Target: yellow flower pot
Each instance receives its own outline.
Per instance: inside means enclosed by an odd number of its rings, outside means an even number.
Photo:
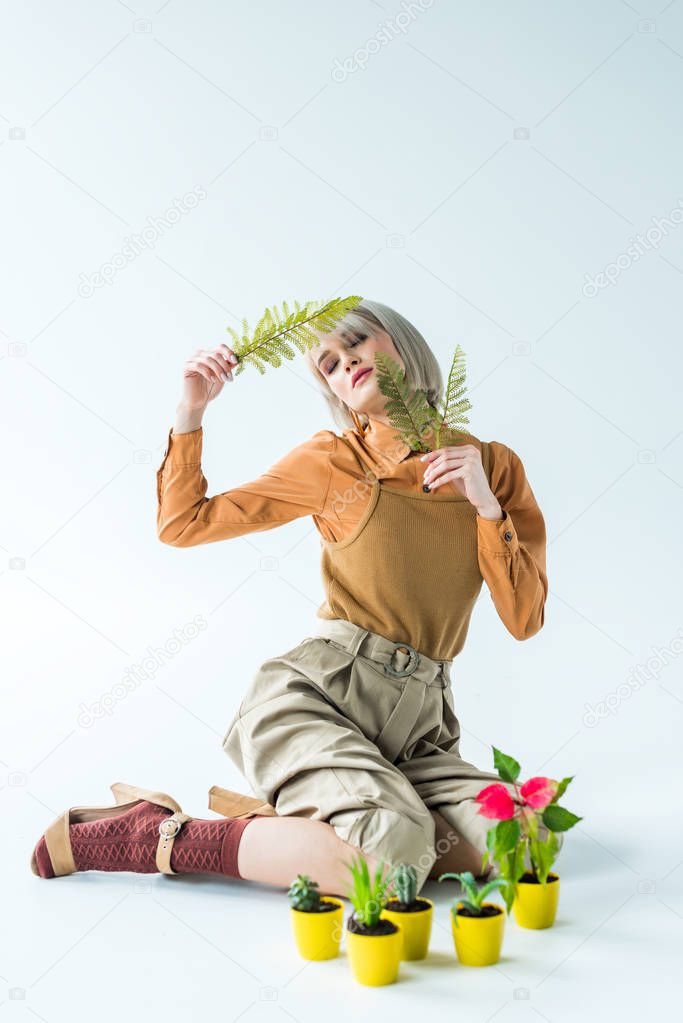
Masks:
[[[336,908],[320,912],[307,912],[290,907],[290,915],[297,949],[304,959],[317,961],[330,959],[338,956],[343,928],[343,903],[340,899],[330,896],[321,896],[321,903],[332,903]]]
[[[346,947],[354,976],[359,983],[369,986],[378,986],[390,984],[396,981],[401,958],[402,942],[401,928],[395,924],[396,930],[388,934],[360,934],[346,929]]]
[[[402,936],[402,942],[401,959],[406,960],[415,960],[424,959],[427,955],[432,926],[434,903],[430,900],[418,895],[417,901],[424,904],[424,909],[410,912],[397,911],[386,907],[382,910],[381,917],[389,920],[399,926]]]
[[[452,909],[451,911],[451,928],[458,960],[464,965],[473,966],[486,966],[498,962],[503,941],[505,921],[505,909],[492,902],[484,902],[482,906],[491,906],[499,910],[495,915],[480,917],[458,915],[457,927]],[[461,907],[463,903],[457,903],[457,909]]]
[[[559,900],[560,882],[559,876],[554,873],[550,873],[546,884],[531,882],[518,881],[512,908],[516,922],[521,927],[533,929],[543,929],[553,925],[556,915]]]

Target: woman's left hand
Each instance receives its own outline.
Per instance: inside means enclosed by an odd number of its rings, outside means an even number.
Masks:
[[[429,484],[430,492],[449,482],[456,491],[464,495],[475,507],[480,515],[489,518],[502,518],[503,514],[499,503],[490,488],[481,460],[481,453],[477,447],[471,444],[465,444],[440,448],[425,454],[420,459],[425,467],[424,484]]]

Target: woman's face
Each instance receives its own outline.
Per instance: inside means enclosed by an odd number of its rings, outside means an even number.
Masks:
[[[397,351],[390,335],[378,327],[373,334],[368,327],[362,330],[344,331],[343,335],[334,332],[325,336],[321,343],[310,351],[312,360],[334,394],[355,411],[374,416],[382,415],[387,400],[378,387],[374,357],[376,352],[386,352],[405,370],[405,366]]]

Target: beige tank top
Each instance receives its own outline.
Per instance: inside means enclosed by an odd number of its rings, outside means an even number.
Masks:
[[[478,562],[476,510],[466,497],[446,485],[431,493],[408,493],[388,487],[375,478],[367,510],[352,533],[338,542],[321,539],[321,569],[326,598],[315,614],[322,619],[342,618],[396,642],[406,642],[425,655],[437,660],[452,660],[464,646],[472,611],[483,582]],[[490,452],[488,442],[481,442],[482,466],[490,482]],[[373,475],[358,453],[354,452],[365,471]]]

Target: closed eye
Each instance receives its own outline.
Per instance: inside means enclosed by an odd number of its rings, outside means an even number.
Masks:
[[[367,334],[359,334],[356,338],[348,347],[350,348],[354,347],[358,344],[367,339]],[[330,375],[334,370],[338,364],[338,360],[336,360],[330,365],[326,366],[325,371],[325,375]]]

